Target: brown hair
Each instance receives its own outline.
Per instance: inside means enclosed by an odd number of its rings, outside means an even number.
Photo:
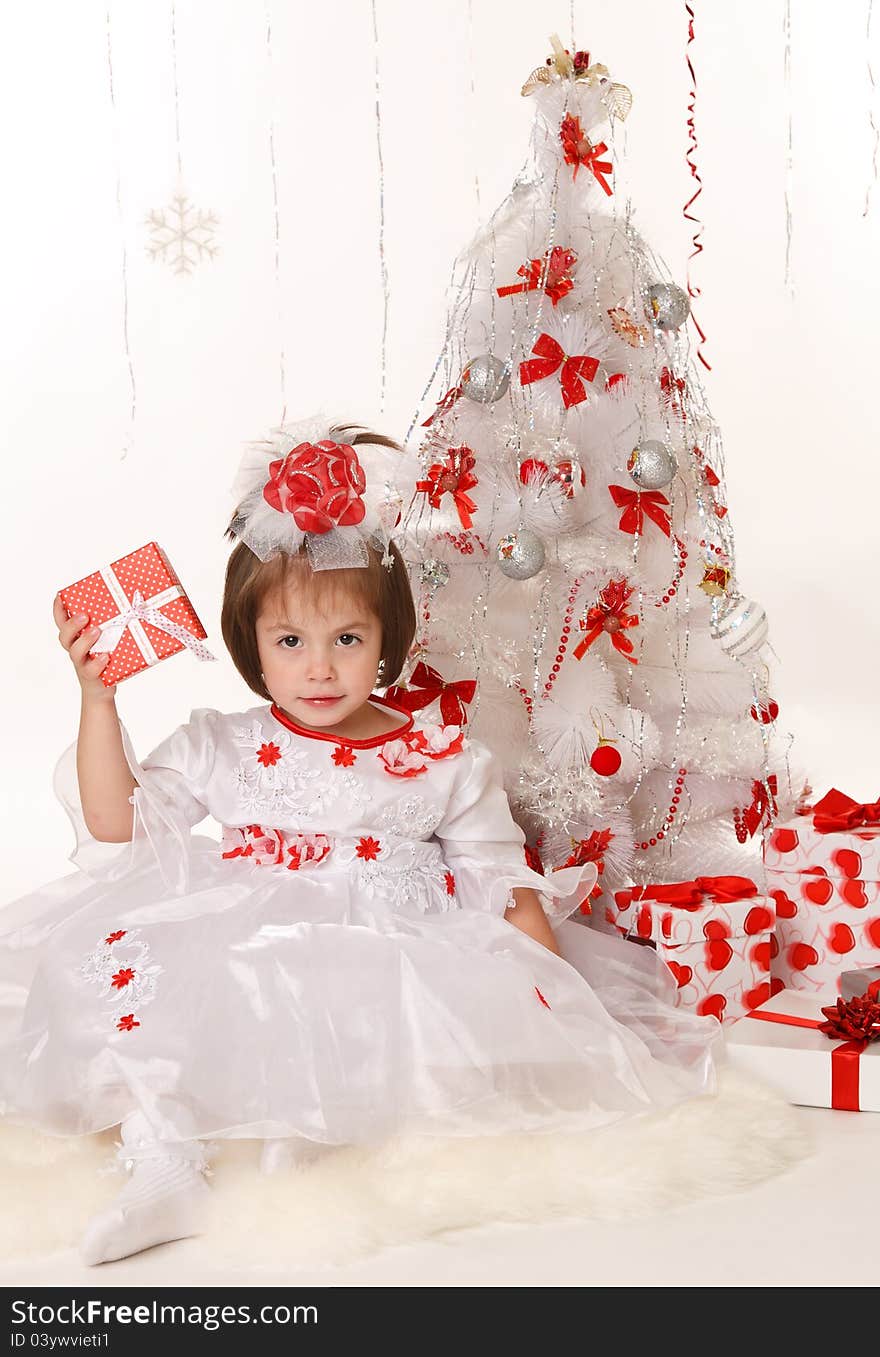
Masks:
[[[368,566],[312,571],[305,545],[294,555],[282,553],[263,563],[244,542],[237,542],[228,561],[221,614],[221,629],[224,640],[236,667],[250,689],[268,701],[272,700],[262,677],[256,635],[256,621],[266,597],[295,581],[296,589],[306,594],[318,611],[323,611],[324,601],[339,590],[352,594],[380,620],[382,634],[382,686],[391,686],[400,676],[416,631],[416,615],[407,570],[400,552],[393,542],[388,545],[394,565],[386,567],[377,548],[367,543]],[[402,451],[401,446],[388,438],[351,425],[335,425],[329,434],[346,434],[344,441],[352,445],[369,442]],[[235,534],[228,528],[225,535],[235,541]]]

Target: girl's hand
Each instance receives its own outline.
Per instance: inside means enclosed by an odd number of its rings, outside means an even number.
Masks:
[[[53,610],[54,621],[58,629],[60,644],[69,655],[81,687],[83,700],[91,702],[114,702],[117,685],[105,686],[100,677],[109,662],[110,654],[89,655],[89,649],[99,638],[100,628],[88,626],[90,620],[84,613],[68,618],[59,594],[55,596]]]

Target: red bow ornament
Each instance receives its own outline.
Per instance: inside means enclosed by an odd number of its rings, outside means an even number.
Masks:
[[[752,802],[744,812],[734,809],[734,821],[738,837],[744,843],[746,835],[752,838],[765,821],[769,825],[778,813],[776,798],[778,791],[778,781],[775,774],[769,774],[766,781],[755,780],[752,785]]]
[[[813,825],[818,833],[844,832],[880,823],[880,800],[870,803],[859,803],[834,787],[813,807]]]
[[[669,506],[670,501],[659,491],[635,491],[621,486],[611,485],[608,489],[616,506],[624,511],[618,525],[621,531],[631,534],[643,534],[645,516],[655,523],[666,536],[670,536],[670,519],[663,506]]]
[[[577,262],[577,254],[573,251],[558,246],[545,253],[542,257],[530,260],[518,269],[517,273],[527,281],[522,283],[497,288],[497,295],[501,297],[532,291],[542,288],[555,307],[560,299],[573,290],[574,284],[570,276],[571,270]]]
[[[302,443],[281,459],[275,460],[269,465],[269,478],[263,489],[263,498],[277,511],[291,513],[298,528],[306,532],[322,534],[337,526],[357,525],[365,518],[365,505],[361,497],[366,485],[364,472],[351,445],[324,440],[316,444]]]
[[[581,166],[587,166],[607,195],[612,195],[612,189],[604,176],[611,173],[613,169],[611,162],[600,159],[608,150],[608,145],[603,141],[593,144],[582,130],[579,117],[568,114],[562,120],[559,134],[562,145],[565,163],[574,166],[574,180]]]
[[[573,652],[576,659],[580,660],[589,648],[604,631],[610,635],[612,646],[632,664],[637,664],[638,660],[633,655],[634,645],[623,633],[625,630],[639,625],[639,618],[626,612],[626,605],[634,590],[623,579],[610,581],[600,592],[596,603],[589,610],[585,619],[580,619],[579,626],[586,633]]]
[[[476,509],[476,505],[466,492],[478,484],[478,479],[472,474],[475,458],[470,447],[462,446],[449,449],[445,463],[435,463],[430,467],[427,480],[417,481],[416,488],[427,494],[431,507],[440,508],[443,493],[449,493],[453,497],[462,527],[468,530],[472,525],[471,513]]]
[[[406,687],[394,687],[388,691],[387,696],[398,705],[411,712],[424,708],[439,698],[440,710],[444,725],[464,725],[467,721],[466,704],[472,702],[476,689],[476,680],[445,681],[440,673],[420,660],[416,665]]]
[[[536,357],[520,363],[520,381],[523,386],[548,377],[560,370],[560,378],[565,409],[587,400],[587,392],[584,382],[593,380],[600,364],[598,358],[586,355],[568,356],[559,343],[547,333],[542,333],[532,348],[532,352]]]

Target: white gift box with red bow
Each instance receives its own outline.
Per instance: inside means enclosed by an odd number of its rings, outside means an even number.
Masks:
[[[776,905],[777,925],[771,975],[786,987],[816,994],[829,989],[839,993],[842,972],[880,962],[880,823],[858,823],[860,807],[841,793],[830,793],[811,810],[775,827],[765,848],[766,888]],[[842,815],[822,815],[829,802],[844,807]],[[851,827],[823,829],[816,826],[843,824],[848,818],[856,822]],[[856,810],[845,814],[847,804]]]
[[[718,901],[707,894],[701,902],[684,905],[638,897],[638,891],[619,891],[606,906],[605,917],[624,936],[654,945],[676,980],[676,1005],[694,1009],[700,1015],[712,1015],[722,1022],[730,1021],[765,1001],[771,995],[770,960],[776,912],[772,900],[756,893],[737,900]]]
[[[729,1063],[766,1082],[794,1104],[847,1110],[880,1111],[880,1041],[864,1044],[828,1036],[819,1029],[824,1020],[822,1008],[835,1002],[833,990],[815,994],[786,988],[726,1030],[726,1045]]]

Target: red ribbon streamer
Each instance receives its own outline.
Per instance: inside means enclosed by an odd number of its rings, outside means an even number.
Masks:
[[[621,531],[632,534],[643,534],[645,517],[649,518],[663,531],[666,536],[670,536],[670,518],[662,506],[669,506],[670,501],[659,491],[634,491],[621,486],[611,485],[608,489],[616,506],[624,510],[618,525]]]
[[[754,780],[752,787],[752,802],[743,814],[743,821],[749,837],[753,837],[763,822],[766,815],[768,823],[778,814],[776,799],[778,792],[778,780],[775,774],[769,774],[765,782]]]
[[[587,399],[587,393],[584,381],[592,381],[599,366],[599,360],[591,356],[583,355],[567,356],[560,344],[549,334],[542,333],[531,350],[536,357],[520,363],[520,383],[526,385],[552,375],[561,368],[560,378],[564,405],[566,409]]]
[[[437,670],[420,661],[415,666],[406,688],[394,687],[387,691],[388,698],[412,713],[427,706],[439,697],[441,716],[445,725],[463,725],[468,721],[464,703],[472,702],[476,689],[476,680],[445,681]]]
[[[831,1105],[833,1109],[860,1111],[859,1094],[859,1059],[869,1042],[865,1041],[845,1041],[831,1051],[831,1074],[832,1078]],[[749,1018],[808,1028],[820,1029],[823,1025],[817,1020],[755,1009],[744,1015]]]
[[[694,223],[697,228],[692,236],[693,249],[688,258],[687,282],[689,297],[694,298],[701,296],[701,289],[692,285],[690,261],[702,252],[704,248],[700,239],[703,232],[703,222],[689,211],[702,192],[702,182],[693,157],[698,147],[695,125],[696,79],[694,68],[687,49],[694,40],[694,11],[691,5],[686,3],[685,7],[688,17],[688,37],[686,47],[686,62],[691,81],[687,109],[688,148],[686,152],[686,163],[697,185],[696,190],[684,206],[683,213],[685,219]],[[699,337],[697,355],[699,360],[707,370],[711,371],[711,366],[701,352],[707,337],[699,324],[692,308],[690,315]]]
[[[813,808],[813,825],[818,833],[844,832],[871,825],[880,824],[880,800],[870,803],[860,803],[833,787]]]

